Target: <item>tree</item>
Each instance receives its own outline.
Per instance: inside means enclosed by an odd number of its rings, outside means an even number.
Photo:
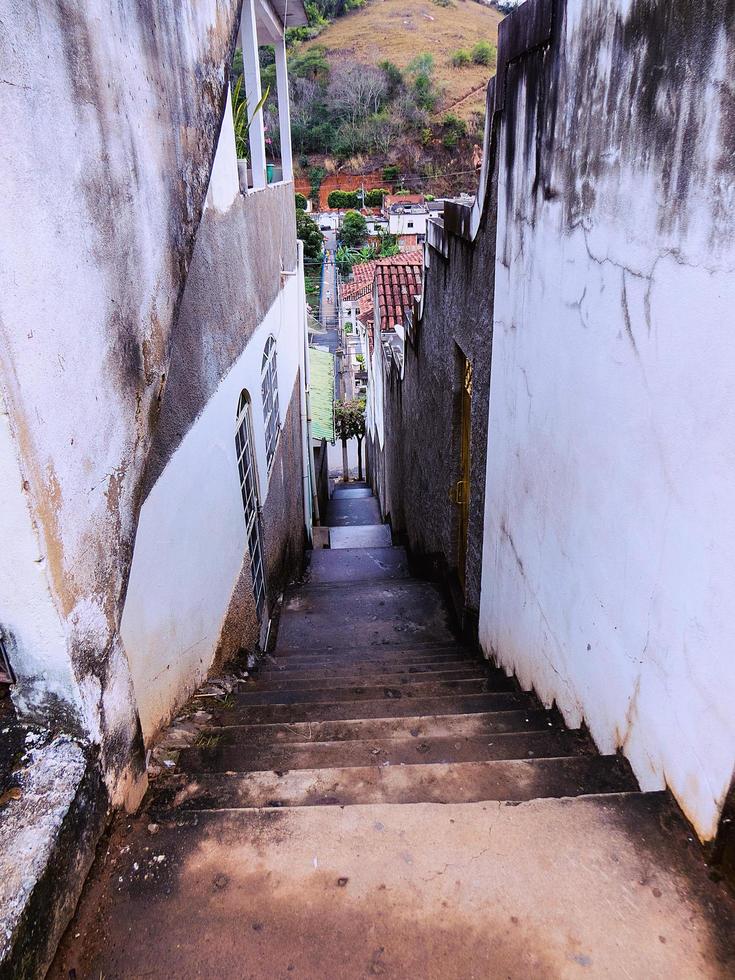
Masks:
[[[296,224],[297,236],[304,244],[304,258],[307,260],[318,261],[321,257],[324,238],[316,222],[304,211],[296,209]]]
[[[358,479],[363,480],[362,459],[362,442],[366,434],[365,421],[365,403],[362,399],[339,401],[335,403],[335,420],[336,434],[342,443],[343,467],[343,482],[349,482],[349,471],[347,453],[347,443],[349,439],[356,438],[358,446]]]
[[[367,238],[367,223],[364,216],[355,211],[348,211],[343,218],[342,226],[340,230],[339,237],[341,244],[349,248],[358,248],[366,242]]]
[[[307,211],[308,200],[305,195],[299,192],[295,192],[295,206],[297,210],[303,211]]]

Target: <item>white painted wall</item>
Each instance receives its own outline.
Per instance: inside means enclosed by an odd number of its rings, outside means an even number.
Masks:
[[[424,211],[417,213],[396,213],[391,211],[389,214],[389,230],[390,234],[401,235],[411,235],[418,234],[425,235],[428,218],[428,212]]]
[[[240,188],[231,95],[228,86],[228,95],[211,174],[205,205],[221,213],[227,212],[240,192]]]
[[[266,341],[271,334],[276,338],[280,416],[283,425],[297,375],[301,337],[298,314],[300,306],[298,277],[289,277],[268,313],[175,452],[142,507],[121,631],[130,664],[144,737],[148,741],[186,696],[202,682],[215,654],[227,609],[247,548],[234,440],[237,409],[240,392],[246,388],[251,396],[261,504],[267,499],[268,489],[261,393],[261,362]]]
[[[702,838],[711,838],[735,762],[735,620],[731,612],[735,587],[735,363],[735,252],[731,214],[727,233],[713,207],[722,128],[717,106],[694,78],[695,89],[678,92],[677,100],[701,94],[698,138],[687,149],[710,177],[697,180],[678,204],[680,220],[665,230],[661,218],[661,189],[653,168],[611,150],[593,186],[595,203],[573,229],[566,222],[562,197],[532,206],[535,143],[524,135],[524,103],[519,101],[516,134],[503,129],[500,150],[496,278],[480,630],[482,646],[550,704],[555,699],[570,726],[586,720],[601,751],[624,750],[645,790],[669,785]],[[574,65],[575,35],[584,5],[568,5],[563,65]],[[598,84],[603,93],[612,54],[604,43],[599,50]],[[508,199],[507,140],[515,139],[512,201]],[[709,87],[727,85],[724,56],[713,68]],[[550,185],[563,187],[563,173],[551,169]],[[561,78],[570,98],[575,103],[574,82]]]

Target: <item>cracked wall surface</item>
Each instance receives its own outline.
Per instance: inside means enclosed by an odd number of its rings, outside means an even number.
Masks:
[[[14,601],[14,581],[6,582],[0,597],[0,623],[12,634],[17,704],[26,715],[98,741],[113,799],[129,791],[131,755],[141,770],[140,740],[127,657],[119,633],[148,455],[168,372],[173,329],[210,174],[226,93],[226,69],[234,47],[238,0],[159,0],[155,4],[46,0],[33,4],[0,0],[0,34],[4,53],[0,107],[3,213],[0,246],[0,333],[3,349],[0,378],[10,437],[2,476],[17,518],[10,533],[23,535],[25,562],[15,570],[32,600],[33,612]],[[53,650],[38,650],[39,636],[51,637]],[[66,666],[46,674],[46,659]]]
[[[545,5],[552,10],[549,41],[507,61],[500,115],[497,250],[480,629],[483,647],[549,702],[556,700],[570,725],[585,720],[602,751],[623,749],[645,789],[669,786],[702,838],[712,838],[735,764],[735,657],[731,601],[735,544],[735,407],[733,310],[735,306],[735,87],[735,2],[716,0],[702,5],[656,0],[592,0],[584,4],[530,0],[507,20],[509,33]]]

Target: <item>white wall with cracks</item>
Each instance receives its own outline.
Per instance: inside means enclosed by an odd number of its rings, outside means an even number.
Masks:
[[[549,704],[556,701],[570,726],[585,720],[602,752],[624,751],[645,790],[669,786],[703,840],[713,837],[735,765],[735,624],[731,610],[735,583],[735,331],[735,168],[732,157],[735,45],[726,3],[719,3],[708,23],[684,5],[597,0],[588,4],[554,3],[554,29],[548,50],[529,53],[508,68],[504,110],[500,116],[496,284],[490,399],[480,635],[483,648]]]
[[[217,652],[223,625],[247,549],[246,534],[235,447],[235,432],[239,395],[246,388],[251,398],[260,501],[264,505],[280,464],[276,462],[269,480],[266,458],[260,366],[268,337],[276,338],[280,421],[283,426],[299,370],[299,346],[302,341],[298,276],[290,277],[243,350],[178,446],[148,496],[141,511],[121,631],[131,668],[143,734],[147,743],[185,698],[203,682]]]

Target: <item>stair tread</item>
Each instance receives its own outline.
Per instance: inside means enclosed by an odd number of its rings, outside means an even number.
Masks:
[[[288,705],[253,705],[223,709],[217,713],[218,720],[225,724],[232,724],[237,719],[251,723],[349,720],[347,719],[419,716],[431,714],[445,714],[495,711],[513,708],[535,708],[540,706],[534,694],[513,691],[513,692],[469,694],[463,695],[451,694],[429,698],[378,699],[374,700],[331,703],[331,701]]]
[[[363,685],[348,685],[313,689],[303,688],[274,689],[238,691],[234,696],[235,705],[283,705],[331,702],[414,699],[465,693],[493,693],[505,690],[515,690],[514,681],[501,674],[498,678],[488,676],[454,680],[424,681],[405,678],[405,683],[381,683],[373,686]]]
[[[294,743],[284,746],[217,745],[213,747],[192,747],[180,751],[179,764],[189,772],[223,772],[288,771],[297,769],[348,768],[382,765],[406,765],[465,762],[588,755],[595,751],[589,737],[580,731],[563,731],[547,729],[537,732],[522,731],[480,736],[458,736],[374,739],[345,741]]]
[[[486,736],[496,733],[526,730],[542,730],[553,727],[563,730],[565,726],[555,712],[537,708],[522,710],[512,709],[464,714],[436,715],[390,718],[377,718],[261,724],[239,724],[212,727],[211,732],[219,736],[221,744],[237,744],[241,742],[250,746],[263,746],[322,741],[341,742],[379,738],[417,738],[431,736]]]
[[[250,807],[277,807],[390,803],[467,803],[492,800],[521,801],[550,797],[557,798],[602,793],[634,791],[638,788],[627,761],[619,756],[580,755],[557,758],[361,767],[294,770],[285,773],[261,772],[242,774],[211,773],[199,774],[193,779],[172,780],[153,804],[169,809],[190,810]]]
[[[309,585],[322,584],[355,583],[368,581],[410,577],[405,549],[401,547],[368,547],[353,549],[320,549],[312,552],[303,578],[304,583]]]
[[[473,665],[466,667],[450,667],[439,670],[426,670],[410,672],[393,670],[367,673],[343,672],[325,673],[316,671],[294,676],[288,672],[284,677],[277,672],[260,673],[244,686],[240,688],[240,693],[252,691],[306,690],[363,687],[403,685],[410,683],[419,683],[477,679],[481,680],[496,676],[500,684],[505,677],[502,672],[492,673],[479,665]]]
[[[484,671],[488,669],[479,659],[473,660],[443,660],[432,662],[426,662],[399,664],[382,661],[350,664],[328,663],[320,663],[314,666],[309,665],[290,667],[269,666],[261,668],[254,676],[259,680],[296,680],[326,678],[354,678],[356,682],[360,682],[362,678],[386,674],[401,674],[419,677],[426,674],[471,670]]]

